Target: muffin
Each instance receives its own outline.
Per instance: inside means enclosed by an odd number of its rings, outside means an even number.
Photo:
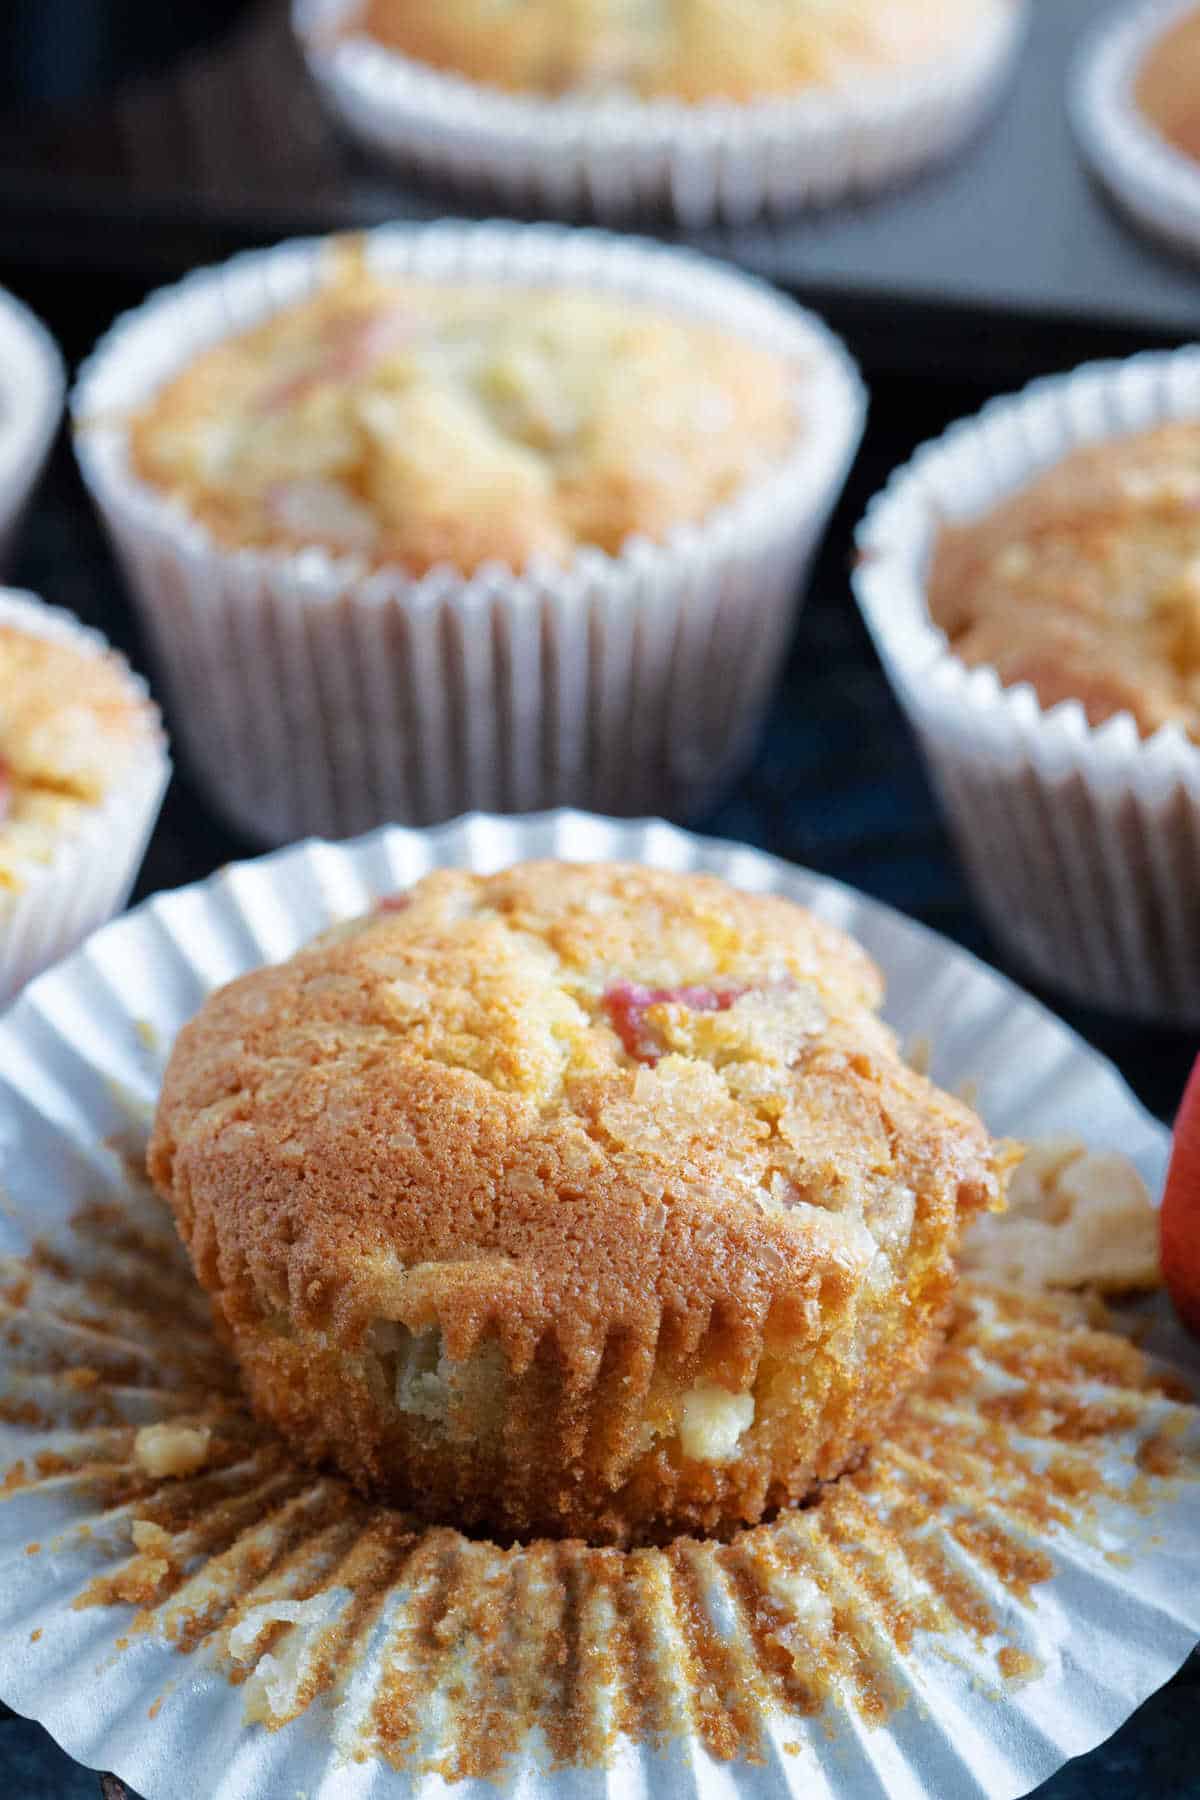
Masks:
[[[713,878],[620,865],[526,864],[492,876],[440,870],[373,915],[327,933],[286,963],[247,975],[214,995],[178,1038],[165,1075],[148,1164],[231,1339],[253,1402],[309,1461],[332,1461],[361,1487],[426,1518],[499,1533],[635,1541],[686,1530],[729,1531],[805,1494],[857,1461],[936,1350],[946,1317],[961,1223],[999,1200],[1006,1158],[970,1111],[907,1066],[879,1015],[881,976],[858,945],[786,900],[742,893]]]
[[[1141,63],[1134,87],[1135,103],[1145,119],[1165,141],[1187,157],[1200,162],[1200,7],[1191,7],[1154,41]]]
[[[55,437],[62,411],[65,380],[61,357],[56,344],[39,320],[9,293],[0,288],[0,564],[8,563],[16,531]]]
[[[30,597],[0,589],[0,1000],[7,1000],[28,976],[66,951],[119,907],[134,877],[165,783],[167,767],[157,711],[130,670],[98,637]]]
[[[1149,0],[1141,6],[1122,8],[1105,18],[1086,44],[1071,84],[1071,108],[1080,144],[1091,165],[1122,208],[1138,224],[1176,250],[1194,256],[1200,252],[1200,9],[1193,0]]]
[[[603,804],[618,812],[683,812],[709,802],[749,754],[786,650],[808,563],[856,447],[864,412],[861,385],[841,346],[810,315],[755,283],[687,254],[583,232],[473,225],[383,229],[360,240],[289,244],[189,278],[118,324],[83,372],[73,401],[81,466],[117,546],[167,682],[174,721],[214,805],[258,839],[353,835],[387,820],[433,822],[473,808],[523,813],[558,804]]]
[[[925,751],[978,900],[1001,944],[1039,980],[1088,1004],[1176,1025],[1200,1023],[1200,591],[1195,582],[1200,543],[1200,355],[1189,350],[1089,366],[993,404],[920,452],[873,504],[860,530],[855,589],[887,671]]]
[[[588,212],[613,220],[665,208],[690,227],[741,222],[885,186],[951,150],[975,128],[1012,65],[1029,12],[1023,0],[964,0],[952,9],[924,0],[826,0],[819,6],[784,6],[766,0],[677,0],[669,7],[630,6],[626,0],[520,0],[502,7],[464,0],[434,7],[407,0],[293,0],[293,19],[318,87],[343,123],[378,153],[514,205],[552,214]]]
[[[993,0],[969,0],[951,14],[935,0],[841,0],[816,7],[781,7],[769,0],[678,0],[670,7],[630,7],[625,0],[590,0],[564,5],[561,0],[522,0],[499,9],[487,0],[449,0],[435,9],[405,0],[368,0],[349,26],[402,55],[480,83],[513,92],[543,94],[625,92],[647,99],[701,103],[721,99],[742,104],[812,90],[850,90],[865,80],[929,64],[955,51],[985,17],[997,11]]]
[[[942,528],[934,548],[928,587],[930,615],[964,664],[991,666],[1004,684],[1029,682],[1044,709],[1076,699],[1093,727],[1126,712],[1146,738],[1170,723],[1200,742],[1200,422],[1183,420],[1076,450],[979,518]]]
[[[226,547],[300,550],[314,544],[422,576],[441,564],[469,576],[491,561],[521,573],[538,557],[563,565],[587,547],[617,555],[633,536],[655,541],[714,512],[778,463],[798,434],[796,368],[783,357],[709,324],[608,295],[580,290],[385,277],[365,266],[360,248],[346,247],[319,291],[196,357],[129,421],[132,468]]]

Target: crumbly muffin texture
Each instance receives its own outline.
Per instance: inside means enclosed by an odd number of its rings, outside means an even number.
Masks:
[[[1200,6],[1189,12],[1155,41],[1143,60],[1135,82],[1135,102],[1145,118],[1175,148],[1200,163]]]
[[[934,548],[928,587],[930,613],[964,663],[994,666],[1004,684],[1031,683],[1043,707],[1078,699],[1094,726],[1123,711],[1132,714],[1143,736],[1173,722],[1200,742],[1200,421],[1180,421],[1076,451],[983,517],[943,529]]]
[[[998,1201],[1005,1159],[972,1113],[906,1065],[879,1014],[881,977],[858,945],[785,899],[741,893],[714,879],[619,865],[524,864],[488,878],[452,870],[431,874],[394,906],[327,934],[289,962],[248,975],[215,995],[179,1036],[166,1074],[148,1162],[233,1341],[253,1399],[311,1460],[331,1459],[363,1486],[430,1518],[501,1532],[571,1534],[622,1542],[679,1529],[730,1529],[806,1492],[855,1461],[935,1351],[948,1304],[961,1221]]]
[[[513,0],[499,8],[493,0],[368,0],[350,27],[405,55],[490,87],[543,94],[626,92],[648,99],[755,101],[813,89],[851,89],[865,78],[933,62],[999,10],[1006,0],[961,0],[951,9],[933,0],[629,0]]]
[[[420,574],[441,563],[468,574],[490,560],[521,570],[536,556],[563,563],[585,545],[615,553],[636,533],[660,541],[679,525],[701,521],[774,467],[800,438],[799,369],[781,357],[706,324],[595,291],[509,287],[477,282],[449,285],[372,274],[354,246],[343,246],[318,293],[198,356],[131,420],[130,451],[134,472],[177,502],[224,546],[295,549],[314,544]]]
[[[51,861],[60,845],[130,772],[136,758],[148,753],[158,734],[156,712],[134,689],[125,666],[115,654],[95,654],[0,620],[0,896],[21,889],[39,867]]]
[[[964,1236],[959,1262],[965,1273],[1006,1284],[1035,1289],[1090,1289],[1102,1295],[1118,1295],[1157,1287],[1159,1280],[1159,1220],[1145,1183],[1129,1159],[1115,1151],[1091,1151],[1077,1138],[1045,1138],[1030,1145],[1009,1180],[1006,1211],[974,1218]]]

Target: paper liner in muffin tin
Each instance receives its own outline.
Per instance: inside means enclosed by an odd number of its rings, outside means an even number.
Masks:
[[[1005,688],[990,667],[970,669],[957,658],[928,614],[925,583],[928,560],[939,523],[979,515],[1078,447],[1180,418],[1200,418],[1200,349],[1084,366],[1070,375],[1037,381],[1018,395],[993,402],[919,451],[872,503],[858,533],[857,597],[893,687],[924,750],[978,901],[1001,943],[1042,981],[1090,1004],[1171,1024],[1200,1024],[1200,748],[1176,725],[1143,740],[1128,712],[1093,728],[1078,701],[1043,709],[1027,683]]]
[[[630,95],[548,97],[507,93],[440,71],[393,52],[352,27],[360,0],[293,0],[293,21],[318,88],[335,117],[366,146],[394,161],[491,197],[505,207],[556,215],[584,213],[612,221],[664,207],[687,227],[743,223],[880,189],[951,153],[977,128],[1015,64],[1030,13],[1024,0],[999,0],[937,64],[862,80],[847,92],[821,91],[751,103],[646,101]]]
[[[1077,136],[1090,165],[1123,209],[1143,228],[1178,251],[1200,256],[1200,164],[1172,145],[1141,112],[1135,101],[1135,81],[1143,60],[1155,42],[1195,9],[1196,0],[1150,0],[1149,4],[1118,9],[1092,33],[1072,73],[1069,104]]]
[[[123,906],[136,877],[171,773],[164,740],[157,731],[144,733],[146,754],[96,806],[88,810],[73,829],[64,832],[51,860],[43,864],[30,862],[18,888],[0,887],[0,1008],[8,1002],[31,976],[64,955]],[[65,643],[84,655],[104,654],[111,649],[99,633],[82,626],[70,613],[46,605],[32,595],[0,587],[0,624]],[[146,685],[129,669],[130,692],[149,707]]]
[[[0,568],[8,564],[19,522],[52,446],[62,410],[66,377],[57,345],[38,319],[9,293],[0,288]]]
[[[803,577],[857,447],[866,406],[862,385],[843,347],[814,317],[761,285],[688,254],[561,227],[443,226],[375,230],[365,238],[371,265],[382,271],[525,286],[572,285],[627,296],[715,323],[792,359],[797,369],[798,438],[780,460],[724,507],[656,544],[634,537],[617,556],[585,548],[566,567],[535,558],[523,575],[490,563],[469,579],[444,566],[419,579],[314,548],[297,553],[224,549],[129,469],[126,416],[201,350],[315,290],[326,272],[326,245],[315,239],[243,256],[163,292],[117,324],[82,371],[72,400],[81,468],[113,537],[162,669],[176,731],[215,804],[244,829],[271,843],[312,832],[339,837],[391,819],[426,824],[475,806],[520,813],[558,802],[586,802],[618,812],[696,807],[736,770],[752,745],[788,643]]]
[[[982,1109],[998,1131],[1072,1131],[1131,1155],[1154,1188],[1162,1181],[1167,1138],[1104,1062],[1035,1003],[965,954],[863,897],[759,854],[665,828],[562,814],[525,821],[473,818],[429,834],[390,829],[351,846],[304,845],[154,901],[108,928],[0,1021],[0,1148],[4,1161],[0,1449],[0,1693],[88,1764],[112,1768],[149,1800],[340,1799],[490,1790],[493,1779],[548,1800],[608,1792],[717,1796],[859,1793],[1015,1796],[1102,1739],[1181,1663],[1200,1632],[1200,1425],[1173,1365],[1190,1356],[1157,1307],[1163,1362],[1088,1324],[1082,1305],[965,1289],[948,1349],[861,1474],[725,1546],[692,1539],[632,1553],[545,1542],[502,1550],[365,1505],[335,1479],[303,1473],[245,1412],[166,1215],[132,1175],[173,1033],[216,985],[444,863],[490,869],[526,856],[627,857],[791,895],[860,937],[890,975],[889,1017],[905,1037],[931,1039],[937,1079],[977,1079]],[[136,1463],[133,1429],[160,1420],[210,1429],[209,1463],[185,1480],[153,1481]]]

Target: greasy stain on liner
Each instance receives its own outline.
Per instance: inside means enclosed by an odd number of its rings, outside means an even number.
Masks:
[[[690,1539],[628,1551],[549,1541],[500,1548],[365,1502],[341,1480],[304,1470],[248,1411],[168,1218],[147,1190],[133,1183],[127,1198],[81,1212],[67,1240],[0,1267],[0,1326],[8,1368],[0,1412],[21,1450],[0,1474],[0,1501],[46,1484],[81,1515],[46,1548],[80,1560],[76,1608],[135,1607],[121,1641],[150,1632],[186,1653],[214,1656],[243,1693],[246,1721],[276,1729],[318,1704],[330,1708],[333,1738],[345,1755],[451,1779],[500,1777],[534,1753],[556,1765],[601,1766],[622,1738],[653,1749],[690,1734],[721,1761],[766,1759],[773,1727],[818,1720],[831,1732],[846,1707],[866,1726],[882,1725],[910,1696],[904,1661],[926,1640],[1017,1687],[1042,1673],[1028,1616],[1053,1569],[1054,1538],[1105,1548],[1098,1501],[1143,1514],[1200,1471],[1194,1413],[1184,1390],[1121,1335],[1097,1328],[1086,1304],[964,1285],[944,1353],[867,1462],[804,1506],[723,1543]],[[137,1431],[158,1424],[205,1433],[203,1464],[175,1479],[149,1473]]]

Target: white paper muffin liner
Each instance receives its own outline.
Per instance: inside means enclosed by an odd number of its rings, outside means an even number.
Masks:
[[[1140,1314],[1166,1360],[1151,1366],[1126,1340],[1082,1327],[1070,1307],[979,1290],[965,1301],[951,1354],[877,1450],[869,1472],[723,1547],[698,1540],[629,1553],[543,1543],[503,1551],[443,1529],[406,1536],[400,1516],[352,1499],[337,1480],[299,1472],[244,1411],[167,1217],[131,1174],[174,1034],[212,988],[446,863],[488,870],[528,856],[634,859],[793,896],[860,938],[889,974],[888,1017],[906,1039],[930,1039],[935,1079],[978,1081],[980,1108],[998,1132],[1072,1132],[1130,1156],[1157,1193],[1168,1142],[1108,1064],[1018,990],[959,950],[862,896],[757,853],[663,827],[560,814],[522,821],[474,817],[429,834],[391,828],[350,846],[303,845],[153,901],[108,927],[0,1020],[0,1323],[0,1694],[87,1764],[112,1769],[148,1800],[362,1800],[496,1792],[560,1800],[651,1794],[699,1800],[857,1794],[1009,1800],[1100,1741],[1181,1664],[1200,1632],[1200,1418],[1168,1366],[1199,1361],[1161,1303]],[[137,1473],[133,1428],[203,1418],[214,1434],[212,1465],[182,1482]],[[132,1522],[148,1518],[163,1535],[134,1549]],[[268,1708],[292,1721],[271,1732],[252,1722]],[[146,1604],[107,1604],[130,1581]]]
[[[164,740],[146,735],[146,755],[72,831],[63,833],[54,857],[44,865],[30,862],[21,888],[0,888],[0,1007],[6,1005],[30,977],[60,958],[123,907],[136,876],[166,788],[170,767]],[[100,634],[79,624],[72,615],[15,590],[0,587],[0,624],[65,643],[83,654],[104,654],[111,649]],[[146,685],[130,670],[127,674],[131,693],[150,704]]]
[[[50,451],[61,415],[66,375],[56,343],[37,318],[8,292],[0,288],[0,569],[7,565],[21,517]]]
[[[928,614],[925,585],[928,558],[940,522],[976,517],[1079,446],[1180,418],[1200,417],[1200,349],[1084,366],[1070,375],[1037,381],[1017,396],[996,401],[919,451],[873,502],[859,530],[855,591],[888,676],[925,752],[977,899],[1000,942],[1038,979],[1089,1004],[1165,1023],[1200,1024],[1200,749],[1175,725],[1142,740],[1128,712],[1093,728],[1078,701],[1043,710],[1029,684],[1003,687],[992,668],[970,669],[957,658]]]
[[[804,575],[857,447],[866,406],[860,380],[841,344],[814,317],[760,285],[686,253],[556,227],[444,226],[380,229],[365,239],[373,267],[441,279],[587,287],[622,294],[718,323],[790,358],[797,369],[798,438],[779,462],[726,506],[658,543],[632,538],[618,556],[585,548],[565,567],[536,558],[522,575],[490,563],[469,579],[444,566],[417,580],[396,567],[368,573],[359,558],[324,552],[228,552],[129,469],[126,416],[205,347],[312,291],[324,276],[326,247],[315,239],[243,256],[161,293],[116,325],[83,369],[72,401],[81,467],[118,550],[162,669],[177,733],[216,805],[244,829],[270,843],[312,832],[338,837],[391,819],[424,824],[476,806],[523,813],[556,802],[587,802],[615,812],[690,810],[734,772],[752,745],[789,640]]]
[[[813,93],[750,104],[718,102],[696,105],[623,96],[550,98],[509,94],[436,70],[387,49],[365,35],[343,34],[361,0],[293,0],[293,21],[316,83],[330,110],[355,137],[388,159],[489,196],[506,207],[557,215],[582,213],[612,221],[663,208],[692,229],[720,222],[738,224],[879,189],[950,153],[977,128],[1015,63],[1029,15],[1027,0],[1000,0],[971,36],[931,67],[863,80],[847,93]]]
[[[1149,4],[1119,9],[1091,34],[1074,70],[1070,90],[1070,108],[1079,142],[1092,168],[1126,212],[1146,230],[1176,250],[1192,256],[1200,255],[1200,165],[1166,140],[1142,114],[1133,97],[1140,65],[1153,44],[1195,7],[1195,0],[1149,0]]]

